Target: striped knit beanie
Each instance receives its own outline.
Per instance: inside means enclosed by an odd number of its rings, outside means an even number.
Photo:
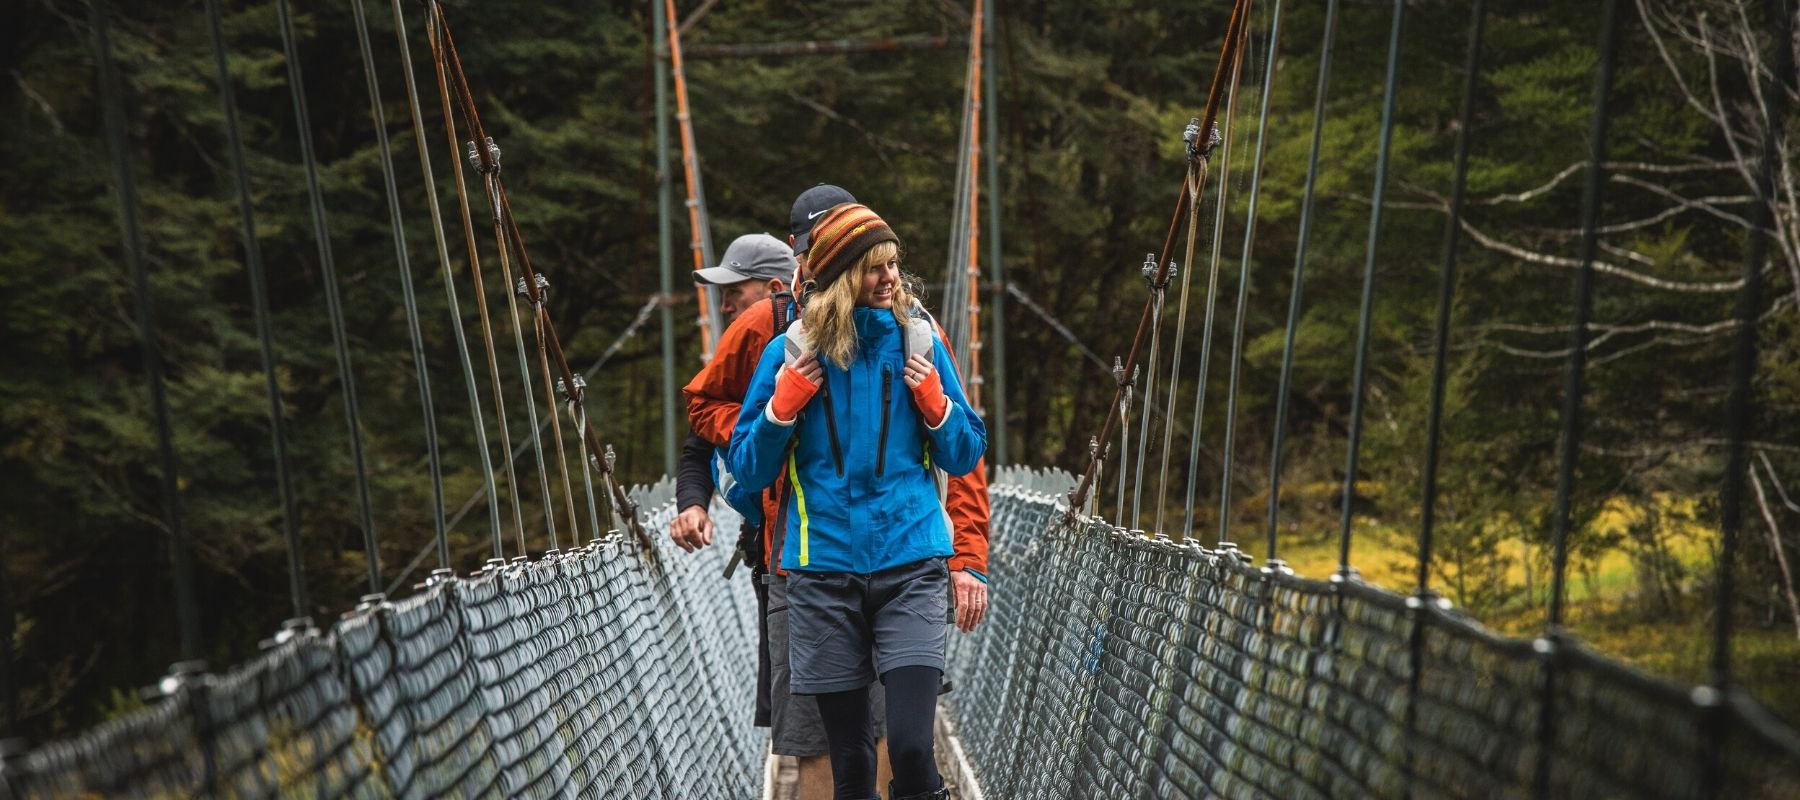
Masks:
[[[826,289],[854,265],[874,246],[883,242],[899,242],[898,238],[887,223],[866,206],[856,203],[846,203],[832,208],[817,221],[811,231],[807,271],[819,290]]]

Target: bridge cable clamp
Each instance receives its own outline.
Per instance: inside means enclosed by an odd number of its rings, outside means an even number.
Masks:
[[[1147,285],[1154,291],[1159,293],[1167,289],[1171,280],[1175,277],[1178,269],[1176,261],[1172,259],[1168,262],[1168,266],[1159,276],[1156,254],[1152,253],[1147,253],[1141,270]]]
[[[141,690],[140,695],[147,700],[156,700],[174,695],[191,682],[197,679],[207,671],[207,663],[203,660],[194,659],[176,662],[170,666],[168,673],[154,686]]]
[[[467,141],[468,159],[476,170],[483,174],[491,173],[498,174],[501,170],[501,148],[497,145],[492,136],[484,137],[485,150],[488,157],[485,161],[482,157],[482,149],[472,140]]]
[[[260,648],[265,650],[280,646],[303,636],[317,636],[321,633],[310,616],[305,616],[288,619],[282,622],[279,628],[272,638],[259,643]]]
[[[428,588],[443,583],[451,581],[455,579],[455,570],[448,568],[439,568],[431,571],[425,581],[420,588]]]
[[[555,387],[557,392],[563,395],[571,404],[580,402],[583,398],[587,383],[584,376],[578,373],[573,375],[573,388],[572,392],[561,376],[555,379]]]
[[[1211,127],[1206,143],[1203,147],[1199,142],[1201,119],[1191,117],[1189,122],[1184,129],[1182,137],[1186,147],[1186,154],[1189,161],[1194,162],[1210,158],[1211,151],[1223,142],[1223,138],[1216,121]]]
[[[520,276],[515,283],[515,293],[529,304],[535,307],[541,307],[547,300],[550,283],[544,273],[533,273],[532,285],[528,286],[526,276]],[[535,286],[536,291],[535,300],[531,291],[532,286]]]

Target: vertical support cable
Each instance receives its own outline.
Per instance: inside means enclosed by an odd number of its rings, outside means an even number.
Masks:
[[[1602,10],[1599,50],[1592,100],[1594,108],[1590,119],[1588,169],[1584,183],[1581,211],[1580,265],[1574,281],[1574,305],[1560,439],[1553,528],[1553,562],[1551,598],[1543,648],[1547,656],[1539,710],[1538,755],[1534,780],[1534,796],[1541,798],[1550,796],[1550,759],[1555,736],[1556,643],[1561,634],[1574,473],[1579,446],[1583,384],[1588,338],[1587,329],[1592,302],[1592,277],[1597,248],[1597,228],[1602,199],[1610,91],[1616,64],[1619,21],[1618,0],[1605,0]]]
[[[363,533],[370,594],[378,593],[382,590],[379,545],[372,517],[372,508],[354,373],[348,348],[346,327],[326,213],[323,201],[310,127],[310,118],[288,0],[277,0],[276,8],[302,160],[306,176],[310,212],[340,379],[355,473],[360,526]]]
[[[1485,0],[1475,0],[1470,38],[1453,160],[1453,178],[1448,219],[1446,227],[1434,334],[1432,380],[1427,423],[1417,577],[1417,592],[1423,596],[1429,589],[1438,487],[1437,475],[1440,452],[1440,441],[1447,372],[1448,339],[1457,280],[1457,264],[1468,162],[1470,129],[1473,123],[1473,101],[1480,68],[1480,54],[1485,22]]]
[[[690,227],[690,247],[697,271],[715,265],[708,215],[695,135],[693,130],[682,55],[679,25],[673,0],[664,0],[664,26],[667,32],[668,61],[675,91],[677,119],[683,154],[683,165],[688,195],[687,204]],[[702,361],[710,361],[724,327],[719,308],[719,292],[715,286],[696,284],[702,332]]]
[[[490,535],[494,557],[502,557],[502,537],[500,511],[495,488],[496,482],[477,382],[465,332],[437,194],[437,189],[417,89],[403,11],[399,0],[392,0],[391,5],[404,82],[417,152],[419,157],[437,254],[444,283],[452,330],[467,392],[485,489],[489,498]],[[453,149],[450,156],[454,162],[456,155]]]
[[[1232,128],[1235,118],[1242,73],[1242,62],[1246,48],[1239,47],[1232,67],[1229,104],[1221,126],[1221,177],[1217,183],[1206,296],[1206,308],[1203,317],[1201,351],[1196,383],[1196,394],[1190,434],[1183,527],[1176,541],[1185,542],[1192,536],[1201,440],[1206,399],[1208,394],[1212,341],[1217,304],[1218,281],[1222,257],[1223,235],[1226,210],[1229,204],[1229,174],[1232,152]],[[1195,204],[1200,201],[1200,186],[1192,190]],[[1240,39],[1248,35],[1245,29],[1238,32]]]
[[[1291,284],[1281,368],[1275,401],[1276,411],[1272,441],[1267,515],[1266,554],[1269,560],[1275,559],[1283,458],[1293,357],[1302,301],[1306,258],[1310,236],[1327,101],[1329,80],[1337,23],[1338,1],[1329,0],[1327,4],[1315,98],[1314,120],[1297,237],[1295,261]]]
[[[667,96],[668,68],[666,58],[660,54],[655,58],[656,171],[658,186],[658,247],[660,290],[665,300],[661,313],[663,402],[663,446],[665,475],[676,474],[677,408],[677,386],[674,368],[675,356],[675,333],[672,302],[668,300],[674,297],[672,248],[672,210],[673,200],[669,160],[668,101]],[[649,0],[649,8],[653,26],[653,41],[664,42],[666,23],[659,0]]]
[[[1367,354],[1372,327],[1374,282],[1392,136],[1392,120],[1396,97],[1398,53],[1404,13],[1404,0],[1394,0],[1384,87],[1379,147],[1365,259],[1353,377],[1353,391],[1344,480],[1341,496],[1339,555],[1339,573],[1346,573],[1349,568],[1355,493],[1366,390]]]
[[[366,16],[362,0],[351,0],[352,8],[370,101],[371,112],[378,143],[396,260],[399,271],[415,373],[423,413],[432,489],[432,511],[440,568],[449,568],[450,562],[444,507],[441,463],[434,410],[415,293],[413,287],[391,151],[369,36]]]
[[[1712,707],[1706,710],[1703,787],[1709,797],[1720,797],[1725,781],[1725,758],[1729,735],[1725,698],[1733,683],[1732,670],[1733,607],[1735,603],[1735,577],[1747,460],[1747,443],[1755,428],[1753,381],[1758,356],[1756,325],[1762,303],[1763,275],[1769,236],[1775,224],[1776,182],[1789,88],[1786,83],[1795,73],[1791,20],[1783,2],[1764,3],[1774,35],[1771,70],[1758,74],[1763,124],[1751,233],[1748,238],[1742,283],[1736,302],[1730,385],[1726,408],[1727,457],[1720,493],[1720,548],[1717,565],[1710,682]]]
[[[967,179],[967,240],[964,267],[966,286],[966,324],[967,354],[963,368],[970,386],[970,399],[974,408],[984,411],[981,360],[979,283],[980,205],[980,168],[982,157],[981,133],[984,98],[983,93],[985,9],[983,0],[975,0],[973,6],[970,39],[970,80],[971,103],[967,111],[969,165]]]
[[[217,0],[203,0],[224,118],[228,149],[234,179],[241,234],[253,305],[253,316],[258,335],[261,363],[264,375],[277,484],[287,551],[292,616],[296,619],[305,617],[308,605],[294,496],[284,433],[285,421],[274,353],[266,283],[260,248],[256,235],[246,172],[245,156],[238,120]]]
[[[498,359],[487,295],[481,271],[480,258],[462,162],[456,155],[461,143],[457,135],[436,15],[437,7],[434,3],[427,10],[427,42],[433,56],[435,80],[439,90],[440,108],[445,126],[468,259],[468,264],[480,322],[490,386],[493,393],[509,501],[521,554],[525,552],[522,506],[515,462],[522,454],[525,444],[515,449],[511,442],[510,425],[504,390],[498,367]],[[490,504],[499,502],[487,486],[483,486]],[[495,558],[503,557],[496,547]]]
[[[1200,130],[1209,130],[1216,120],[1226,80],[1226,67],[1231,64],[1239,42],[1250,0],[1236,0],[1231,18],[1201,118]],[[1103,452],[1094,448],[1078,482],[1068,495],[1071,515],[1086,503],[1095,486]],[[1157,263],[1164,264],[1174,245],[1180,219],[1186,203],[1193,192],[1184,175]],[[1135,376],[1142,349],[1150,327],[1153,299],[1147,299],[1123,365]],[[1100,435],[1093,437],[1095,441],[1109,441],[1114,425],[1125,421],[1122,414],[1116,417],[1109,411],[1104,418]],[[1119,405],[1130,387],[1121,380],[1116,389],[1112,404]],[[1160,283],[1166,279],[1159,269],[1154,281]]]
[[[993,352],[989,374],[992,386],[990,412],[986,421],[991,433],[993,464],[1010,464],[1007,436],[1005,313],[1004,271],[1002,267],[1001,216],[1002,209],[999,185],[997,130],[997,95],[994,54],[999,18],[996,0],[986,0],[987,23],[984,28],[985,64],[983,75],[986,95],[983,110],[986,116],[988,221],[990,324],[989,345]]]
[[[154,429],[156,433],[160,494],[169,534],[169,553],[182,660],[193,660],[199,653],[199,622],[191,562],[177,484],[177,470],[170,427],[160,335],[146,267],[138,218],[139,204],[127,146],[122,95],[101,0],[88,2],[88,13],[96,57],[100,98],[118,206],[122,249],[131,273],[141,354],[148,383]]]
[[[1409,605],[1416,616],[1409,642],[1408,700],[1403,717],[1404,771],[1404,797],[1412,797],[1415,750],[1411,745],[1416,730],[1424,654],[1422,614],[1427,612],[1425,604],[1432,601],[1430,590],[1430,568],[1433,544],[1440,434],[1446,382],[1448,337],[1457,278],[1457,261],[1473,114],[1474,95],[1478,82],[1481,48],[1485,22],[1485,0],[1474,0],[1471,27],[1453,159],[1453,179],[1445,235],[1434,337],[1432,385],[1428,415],[1415,597]]]
[[[1250,262],[1252,257],[1263,163],[1268,139],[1269,119],[1274,75],[1278,61],[1278,50],[1282,8],[1281,0],[1276,0],[1273,12],[1264,81],[1261,94],[1258,141],[1253,163],[1245,233],[1234,321],[1233,344],[1229,376],[1228,402],[1221,483],[1217,542],[1227,542],[1229,528],[1239,380],[1248,296],[1250,289]]]

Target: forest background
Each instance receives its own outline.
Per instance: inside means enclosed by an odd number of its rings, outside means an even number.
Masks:
[[[0,564],[0,636],[5,730],[35,738],[62,735],[124,710],[179,655],[155,447],[98,101],[85,3],[30,0],[0,33],[0,149],[8,169],[0,187]],[[1731,314],[1750,236],[1754,155],[1764,119],[1748,79],[1784,45],[1762,4],[1720,0],[1625,2],[1573,528],[1572,629],[1604,650],[1681,680],[1704,680],[1717,548]],[[1112,394],[1111,358],[1126,351],[1144,299],[1143,254],[1159,246],[1183,166],[1180,130],[1203,104],[1230,4],[1005,0],[995,40],[1005,282],[1008,444],[1013,461],[1080,471]],[[1434,588],[1495,627],[1528,636],[1543,626],[1555,458],[1600,4],[1523,0],[1490,9],[1475,102],[1467,209],[1451,350]],[[217,667],[242,659],[288,615],[287,567],[258,356],[211,53],[199,2],[159,0],[109,10],[169,383],[182,504],[196,563],[205,659]],[[659,325],[630,326],[659,290],[649,4],[491,0],[446,3],[536,265],[552,280],[551,313],[578,367],[620,343],[589,389],[594,420],[627,482],[648,483],[664,473]],[[687,73],[716,251],[743,232],[783,232],[791,198],[817,181],[841,183],[895,224],[933,305],[942,302],[966,50],[689,60]],[[1220,529],[1260,556],[1273,412],[1324,25],[1323,3],[1287,8],[1279,50],[1258,219],[1246,257],[1245,213],[1272,4],[1258,4],[1229,135],[1233,156],[1213,177],[1230,192],[1217,230],[1215,193],[1204,204],[1185,331],[1175,330],[1176,289],[1165,314],[1165,358],[1183,342],[1169,487],[1145,528],[1181,525],[1208,271],[1217,258],[1219,281],[1193,508],[1196,538],[1211,544]],[[1410,588],[1432,352],[1431,336],[1470,15],[1467,3],[1409,3],[1402,42],[1390,188],[1381,238],[1353,560],[1370,579]],[[349,3],[297,4],[298,45],[360,396],[383,574],[401,595],[435,565],[424,437],[369,104]],[[362,594],[366,563],[339,382],[273,2],[233,0],[224,16],[261,248],[268,268],[312,615],[326,621]],[[1366,253],[1390,4],[1342,3],[1292,388],[1278,553],[1311,576],[1333,569],[1357,304]],[[1796,145],[1785,138],[1763,306],[1735,647],[1744,680],[1789,720],[1800,718],[1800,608],[1788,570],[1800,533],[1800,222],[1796,216]],[[482,486],[387,4],[370,4],[370,21],[435,398],[450,512]],[[967,33],[967,7],[945,0],[850,3],[750,0],[717,4],[685,35],[687,45]],[[1250,271],[1230,517],[1216,511],[1239,265]],[[436,102],[425,109],[468,331],[477,331]],[[453,567],[466,572],[489,555],[488,515],[478,503],[450,532]],[[672,300],[681,378],[699,366],[698,315],[681,274]],[[531,550],[549,547],[535,491],[524,492]],[[429,65],[418,6],[405,4],[415,63]],[[675,265],[688,268],[686,219],[677,206]],[[524,438],[523,397],[513,397],[513,441]]]

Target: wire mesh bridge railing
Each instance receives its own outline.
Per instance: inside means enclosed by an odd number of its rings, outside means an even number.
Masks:
[[[659,536],[654,563],[645,561],[625,538],[617,536],[535,563],[520,559],[469,578],[435,581],[407,599],[356,608],[326,630],[286,631],[259,656],[225,673],[170,677],[157,704],[65,742],[11,760],[0,769],[0,797],[562,797],[609,798],[754,796],[760,786],[766,739],[751,723],[756,622],[756,604],[744,581],[721,581],[724,547],[685,556]],[[653,525],[666,526],[673,513],[671,481],[635,493]],[[736,526],[721,503],[714,518]]]
[[[1075,480],[1066,473],[1000,469],[993,484],[995,595],[991,617],[973,636],[953,636],[947,713],[987,797],[1528,797],[1778,798],[1800,794],[1800,738],[1747,696],[1676,685],[1637,672],[1565,640],[1523,641],[1497,636],[1448,608],[1352,581],[1316,581],[1253,566],[1240,553],[1150,538],[1089,518],[1068,519],[1062,496]],[[0,770],[0,790],[9,796],[225,796],[713,798],[757,795],[766,737],[750,725],[756,607],[743,581],[722,581],[723,547],[682,555],[659,537],[653,565],[617,536],[562,555],[435,582],[411,597],[348,612],[327,631],[292,631],[230,672],[172,677],[159,703],[83,735],[10,760]],[[666,525],[673,511],[667,483],[637,493],[655,526]],[[1554,662],[1554,692],[1543,693]]]

